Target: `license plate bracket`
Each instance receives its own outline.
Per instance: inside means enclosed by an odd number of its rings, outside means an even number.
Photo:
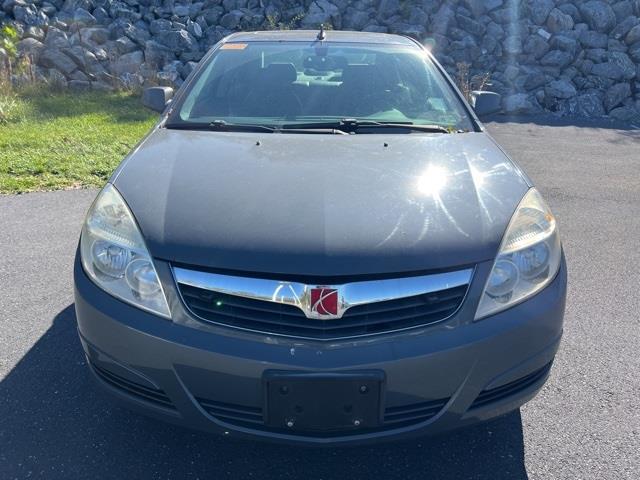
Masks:
[[[300,431],[324,433],[375,428],[381,424],[382,415],[384,375],[383,371],[368,371],[348,373],[306,373],[275,371],[267,371],[263,378],[265,397],[265,421],[268,426],[293,431]]]

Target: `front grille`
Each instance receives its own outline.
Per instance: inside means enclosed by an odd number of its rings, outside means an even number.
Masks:
[[[131,381],[98,366],[92,362],[88,363],[97,376],[108,385],[146,402],[169,409],[175,409],[173,404],[163,390],[155,389],[150,388]]]
[[[482,407],[491,403],[500,401],[518,393],[537,383],[547,376],[552,366],[552,361],[543,367],[523,377],[514,381],[498,387],[482,391],[470,407],[470,409]]]
[[[382,431],[405,427],[421,423],[433,418],[444,408],[449,399],[439,399],[431,401],[386,408],[384,414],[382,426],[374,429],[350,430],[341,433],[345,435],[352,435],[375,431]],[[288,430],[273,428],[265,426],[262,409],[258,407],[251,407],[214,401],[205,399],[197,399],[204,410],[217,419],[231,425],[269,432],[292,433]],[[335,435],[335,433],[303,432],[297,433],[313,436],[322,436]]]
[[[292,305],[252,299],[221,293],[184,284],[178,284],[186,306],[197,316],[205,320],[225,325],[267,333],[327,340],[331,339],[380,333],[435,323],[452,315],[458,308],[462,302],[467,289],[466,285],[399,299],[378,302],[355,306],[347,310],[341,319],[324,320],[310,319],[298,308]]]

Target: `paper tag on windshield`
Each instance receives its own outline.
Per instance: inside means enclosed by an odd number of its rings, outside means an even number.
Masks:
[[[248,43],[225,43],[219,48],[222,50],[243,50],[247,47]]]

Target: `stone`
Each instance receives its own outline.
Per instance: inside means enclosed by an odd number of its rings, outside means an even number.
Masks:
[[[135,73],[139,70],[140,66],[144,61],[144,55],[141,49],[133,52],[122,55],[117,58],[112,66],[112,73],[119,76],[125,73]]]
[[[527,0],[527,4],[530,17],[533,23],[537,25],[544,25],[550,13],[555,5],[553,0]]]
[[[48,69],[46,77],[47,81],[52,87],[57,88],[67,88],[67,81],[65,76],[59,71],[55,69]]]
[[[151,66],[157,68],[161,68],[166,63],[174,59],[175,57],[171,50],[165,46],[153,40],[145,42],[145,48],[144,52],[145,62]]]
[[[178,70],[182,78],[185,79],[190,75],[197,65],[197,63],[193,61],[190,61],[185,63],[185,64],[178,68]]]
[[[574,56],[578,49],[578,42],[573,38],[562,35],[559,35],[554,37],[551,43],[551,48],[557,49],[568,52],[573,56]]]
[[[463,15],[455,15],[459,26],[464,30],[476,36],[482,36],[485,32],[485,26],[481,23],[473,19]]]
[[[356,10],[351,13],[350,15],[346,16],[343,20],[345,27],[350,29],[357,30],[362,30],[369,22],[371,18],[369,13],[364,11]]]
[[[573,97],[578,93],[575,87],[571,82],[567,80],[561,79],[549,83],[545,88],[545,95],[555,98],[562,99],[567,99]]]
[[[571,30],[574,26],[574,22],[571,16],[564,13],[560,10],[555,7],[550,13],[548,17],[546,25],[549,31],[556,34],[567,30]]]
[[[433,17],[432,22],[432,26],[433,32],[442,35],[446,35],[449,26],[452,22],[455,17],[455,12],[453,8],[449,2],[444,2],[440,7]]]
[[[310,6],[307,14],[302,20],[302,24],[306,26],[316,28],[321,24],[333,24],[332,22],[340,16],[340,11],[336,5],[326,0],[315,0]],[[383,13],[391,8],[398,8],[399,4],[398,0],[382,0],[378,9],[379,14],[386,18],[390,16]],[[224,19],[224,16],[221,23]]]
[[[109,30],[105,28],[99,27],[93,27],[89,28],[83,28],[78,31],[82,42],[88,42],[92,43],[96,45],[101,45],[105,43],[109,40]]]
[[[49,27],[44,42],[47,48],[55,49],[64,48],[70,46],[68,38],[65,32],[55,27]]]
[[[632,58],[634,62],[639,63],[640,63],[640,41],[630,46],[627,52],[631,59]]]
[[[536,59],[538,59],[542,57],[549,51],[550,47],[549,43],[545,39],[538,35],[534,34],[529,36],[526,41],[524,45],[524,52],[532,56]]]
[[[22,36],[22,38],[32,38],[37,40],[41,42],[43,41],[45,37],[45,33],[43,29],[43,28],[36,26],[30,26],[25,29],[25,30]]]
[[[636,67],[634,63],[629,57],[626,53],[618,51],[610,51],[608,56],[610,62],[617,65],[621,69],[622,73],[622,78],[629,80],[635,78],[637,72]]]
[[[623,78],[623,74],[622,70],[620,66],[613,62],[606,62],[593,65],[591,72],[592,75],[609,79],[614,80],[620,80]]]
[[[552,50],[542,57],[540,63],[545,66],[563,68],[569,65],[573,60],[573,56],[569,53],[564,51],[556,50]]]
[[[51,48],[46,48],[41,54],[39,58],[39,63],[44,67],[58,70],[67,76],[72,72],[77,69],[75,62],[60,50]]]
[[[114,87],[111,85],[102,81],[92,81],[91,84],[91,90],[103,92],[110,92],[114,90]]]
[[[601,97],[596,92],[592,92],[577,96],[576,109],[576,114],[581,116],[590,117],[598,117],[603,116],[606,114]]]
[[[97,23],[102,25],[108,23],[110,20],[109,14],[103,7],[99,7],[95,9],[94,9],[92,13],[97,22]]]
[[[509,82],[513,82],[518,76],[520,72],[520,70],[517,66],[513,65],[509,65],[505,68],[504,75],[505,79]]]
[[[637,25],[630,29],[630,30],[625,37],[625,42],[627,45],[631,45],[635,43],[640,41],[640,25]]]
[[[69,89],[76,91],[87,91],[91,89],[91,84],[89,81],[83,80],[72,80],[68,82],[68,85]]]
[[[587,48],[606,48],[608,44],[608,36],[605,34],[593,31],[584,31],[580,33],[578,39],[583,46]]]
[[[187,31],[195,38],[200,38],[203,36],[203,32],[201,26],[197,23],[192,21],[188,21],[187,26]]]
[[[182,30],[174,30],[163,33],[157,36],[158,41],[163,44],[171,50],[175,52],[181,52],[187,50],[197,49],[197,42],[195,38],[185,30],[181,29]]]
[[[138,45],[134,42],[127,36],[123,36],[116,40],[115,43],[116,48],[119,54],[125,54],[130,53],[138,49]]]
[[[610,33],[611,37],[616,40],[623,40],[634,27],[638,25],[639,21],[637,17],[631,16],[618,23],[616,26]]]
[[[522,45],[522,41],[520,37],[516,35],[512,35],[507,37],[504,41],[503,45],[504,51],[508,54],[513,55],[517,55],[522,53],[523,49]]]
[[[542,86],[547,82],[547,78],[542,72],[538,70],[530,73],[527,75],[523,83],[523,88],[528,91],[533,90]]]
[[[230,30],[236,28],[240,22],[243,15],[242,11],[235,10],[228,13],[223,16],[220,20],[220,25],[225,28]],[[322,23],[326,23],[327,19],[325,19],[319,22]]]
[[[75,71],[70,74],[69,73],[68,80],[70,81],[74,80],[87,81],[89,80],[89,77],[84,73],[80,70],[75,70]]]
[[[599,32],[607,33],[612,30],[616,23],[616,16],[611,6],[603,1],[597,0],[591,0],[579,6],[580,12],[586,23],[589,24],[590,28]]]
[[[611,111],[614,108],[622,104],[625,99],[631,96],[631,89],[629,83],[625,82],[622,83],[618,83],[609,88],[606,92],[604,96],[604,105],[607,112]]]
[[[594,49],[590,49],[585,51],[585,57],[590,60],[591,60],[595,63],[601,63],[606,62],[608,57],[605,49],[599,48]]]
[[[633,15],[633,6],[631,2],[627,0],[623,0],[612,5],[612,8],[615,14],[617,22],[622,22],[627,19]]]
[[[579,23],[582,19],[577,7],[570,3],[565,3],[556,7],[564,13],[572,17],[574,23]]]
[[[74,24],[81,26],[91,26],[96,24],[97,22],[96,18],[90,13],[86,10],[82,8],[79,8],[74,11],[73,18]]]
[[[175,5],[173,8],[173,14],[179,17],[184,17],[189,16],[189,6],[187,5]]]
[[[389,17],[396,13],[400,6],[399,0],[381,0],[378,6],[378,15],[382,17]]]
[[[615,120],[624,121],[629,121],[633,120],[640,119],[640,111],[633,106],[629,105],[628,106],[624,106],[613,109],[609,112],[609,116]]]
[[[502,40],[505,36],[505,32],[503,28],[498,24],[494,22],[490,22],[486,28],[486,32],[485,37],[489,36],[498,40]]]
[[[533,113],[536,109],[529,95],[522,93],[518,93],[504,97],[503,102],[503,110],[507,113],[511,114],[520,113]]]
[[[214,7],[206,10],[203,14],[204,18],[208,25],[217,25],[219,22],[219,20],[224,13],[224,10],[220,7]]]
[[[65,50],[64,49],[64,53],[73,61],[74,61],[78,68],[82,69],[86,69],[87,65],[86,57],[85,56],[85,52],[89,53],[86,49],[79,45],[77,45]]]
[[[39,59],[41,53],[45,47],[43,43],[33,38],[25,38],[25,39],[18,41],[16,45],[18,53],[22,55],[27,55],[31,58],[33,62],[38,63]]]
[[[142,45],[152,37],[146,27],[143,27],[139,25],[128,25],[124,30],[124,34],[137,44]]]

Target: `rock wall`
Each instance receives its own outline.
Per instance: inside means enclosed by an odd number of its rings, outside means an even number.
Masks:
[[[472,75],[490,73],[491,89],[503,94],[503,106],[506,111],[531,113],[547,110],[563,115],[605,116],[632,122],[640,116],[640,0],[355,0],[302,0],[2,0],[0,22],[14,23],[20,31],[19,51],[34,58],[37,77],[73,88],[108,89],[118,85],[164,84],[178,86],[208,49],[232,31],[286,28],[314,28],[323,23],[331,28],[408,34],[431,45],[437,57],[454,76],[460,63],[469,63]]]

